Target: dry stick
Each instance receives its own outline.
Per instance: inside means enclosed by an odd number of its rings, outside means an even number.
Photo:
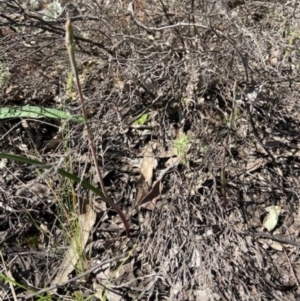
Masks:
[[[134,14],[133,5],[133,1],[128,5],[128,9],[135,23],[139,26],[148,31],[159,31],[178,27],[183,26],[189,26],[200,27],[200,28],[212,30],[216,35],[221,36],[228,40],[229,43],[234,47],[238,54],[241,60],[244,67],[245,71],[246,82],[249,82],[248,77],[249,79],[248,72],[247,63],[239,50],[232,39],[224,34],[224,33],[220,31],[215,29],[211,26],[209,27],[201,24],[193,23],[178,22],[177,24],[170,25],[157,28],[155,27],[147,27],[136,18]],[[230,128],[228,133],[224,144],[224,151],[222,163],[222,186],[223,204],[225,208],[227,203],[226,194],[226,182],[225,165],[225,161],[227,149],[228,142],[230,133]],[[232,112],[230,119],[230,127],[232,121],[234,112]],[[237,82],[235,82],[234,89],[237,90]],[[235,101],[234,99],[233,110],[235,106]],[[236,97],[236,95],[233,96]]]
[[[221,31],[213,28],[212,26],[208,26],[196,23],[192,23],[180,22],[171,25],[159,27],[158,28],[154,27],[149,27],[145,25],[136,18],[134,13],[133,6],[133,2],[135,1],[131,1],[128,6],[128,10],[135,23],[142,28],[148,31],[162,31],[162,30],[174,28],[184,26],[189,26],[197,27],[205,29],[212,30],[216,35],[224,37],[235,49],[242,62],[245,72],[246,81],[248,84],[249,80],[247,62],[245,58],[242,55],[240,51],[235,44],[235,42]]]
[[[255,237],[259,237],[266,238],[285,244],[287,244],[292,245],[297,247],[300,248],[300,243],[295,241],[293,241],[283,236],[277,235],[273,235],[268,233],[262,232],[261,232],[242,231],[241,230],[240,234],[246,235],[250,235]]]
[[[159,0],[160,4],[165,15],[165,16],[169,22],[170,25],[172,23],[168,14],[168,10],[169,10],[167,6],[164,4],[162,0]],[[176,27],[174,30],[177,36],[180,40],[182,45],[185,46],[185,44],[184,40],[180,34],[179,29],[178,31]]]
[[[68,51],[70,61],[74,75],[77,88],[82,109],[82,113],[84,121],[85,128],[87,135],[91,152],[95,167],[96,171],[100,184],[102,190],[105,197],[104,201],[108,203],[112,207],[115,209],[120,216],[124,224],[127,236],[130,236],[128,223],[124,214],[118,206],[111,200],[106,191],[102,176],[100,170],[98,162],[95,148],[90,128],[88,124],[88,119],[87,112],[85,106],[82,92],[79,80],[78,72],[75,57],[75,47],[73,30],[70,18],[66,23],[66,44]]]
[[[64,282],[50,286],[50,287],[39,290],[32,294],[25,297],[24,300],[26,300],[30,299],[34,297],[50,291],[76,281],[90,274],[102,266],[108,263],[110,263],[126,257],[131,254],[129,253],[131,252],[124,254],[118,256],[111,259],[106,260],[96,265],[83,273],[72,278]]]
[[[297,277],[293,268],[290,260],[286,252],[285,247],[283,250],[284,252],[289,265],[290,271],[290,272],[295,279],[295,281],[297,285],[298,288],[299,286],[299,282]]]
[[[227,135],[224,142],[224,146],[222,162],[221,178],[222,194],[223,202],[223,206],[226,210],[227,204],[227,190],[226,183],[227,185],[226,175],[225,164],[226,156],[228,149],[229,139],[231,135],[231,131],[233,126],[233,120],[235,112],[236,99],[237,89],[237,80],[235,80],[233,90],[233,99],[232,110],[230,116],[229,122]]]
[[[260,145],[266,152],[272,160],[274,162],[276,162],[276,160],[275,158],[268,148],[262,143],[257,130],[251,113],[250,104],[248,103],[246,103],[246,108],[248,115],[249,120],[255,137],[258,142]]]
[[[19,11],[17,13],[22,13],[25,18],[30,21],[25,23],[23,22],[19,23],[13,19],[3,14],[0,14],[0,17],[2,17],[13,23],[14,27],[20,27],[22,26],[33,27],[35,26],[46,31],[49,31],[56,34],[60,36],[63,32],[63,28],[55,26],[55,25],[59,24],[65,20],[46,21],[41,17],[33,13],[26,11],[22,7],[18,2],[14,2],[18,7],[9,3],[7,0],[6,7],[11,8],[13,12]],[[97,42],[97,41],[77,36],[76,39],[80,41],[89,43],[99,47],[110,55],[114,57],[114,52],[104,46],[104,44]],[[87,20],[95,21],[99,21],[99,19],[92,16],[85,15],[83,16],[72,17],[72,20],[82,20],[89,21]]]

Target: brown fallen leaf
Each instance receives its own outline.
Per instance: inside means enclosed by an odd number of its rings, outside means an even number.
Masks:
[[[89,204],[85,204],[85,213],[78,215],[79,227],[78,232],[73,236],[70,244],[65,254],[65,256],[61,265],[58,273],[53,281],[50,286],[62,283],[68,280],[68,276],[74,269],[84,250],[90,234],[90,232],[95,222],[96,218],[96,213]]]
[[[133,205],[133,208],[137,208],[140,203],[141,200],[149,193],[149,189],[152,185],[153,170],[155,162],[155,159],[152,146],[149,142],[148,146],[144,152],[144,156],[141,165],[141,175],[139,180],[137,184],[137,195],[135,201]]]
[[[281,209],[281,207],[279,206],[270,206],[266,208],[266,212],[267,210],[269,213],[265,218],[263,222],[263,227],[267,229],[270,232],[275,228],[278,222],[279,217]]]
[[[152,211],[155,209],[156,202],[161,196],[162,189],[163,187],[162,180],[165,175],[173,168],[179,164],[181,158],[177,158],[177,161],[174,162],[174,164],[168,167],[164,170],[162,172],[157,180],[153,185],[151,190],[138,202],[134,208],[135,210],[146,209]]]
[[[176,147],[172,146],[168,146],[170,147],[166,150],[165,151],[163,143],[157,141],[153,141],[151,142],[152,148],[155,152],[155,158],[168,158],[175,157],[177,156],[177,152]],[[145,148],[142,149],[138,155],[139,157],[144,156],[145,153],[149,147],[149,143]]]
[[[155,209],[156,202],[161,196],[162,187],[162,183],[161,180],[159,180],[155,182],[151,191],[142,199],[138,205],[139,208],[137,209],[144,209],[152,211]]]

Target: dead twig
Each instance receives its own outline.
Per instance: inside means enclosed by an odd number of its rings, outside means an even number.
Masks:
[[[226,173],[225,164],[226,156],[228,149],[229,140],[230,138],[233,125],[233,120],[235,112],[236,97],[238,84],[237,86],[237,81],[235,81],[233,89],[233,99],[232,108],[229,121],[228,128],[227,136],[226,137],[224,143],[223,155],[222,160],[221,179],[222,193],[223,202],[223,206],[226,210],[227,204],[227,190],[226,183],[227,185]]]
[[[89,269],[83,273],[72,278],[62,283],[53,285],[47,288],[42,289],[37,291],[36,292],[25,297],[24,300],[28,300],[34,297],[58,288],[64,286],[68,284],[76,281],[90,274],[102,266],[109,263],[119,260],[128,256],[129,254],[130,253],[126,253],[115,257],[111,259],[106,260],[100,263]]]
[[[240,234],[246,235],[250,235],[255,237],[259,237],[266,238],[285,244],[287,244],[292,245],[297,247],[300,248],[300,243],[291,240],[282,236],[269,234],[270,233],[258,232],[252,232],[249,231],[245,232],[240,232]]]
[[[299,282],[297,278],[296,274],[291,264],[291,262],[287,254],[285,249],[284,248],[284,252],[289,265],[290,271],[290,272],[293,276],[298,287],[299,287]]]
[[[246,60],[244,58],[232,39],[226,35],[221,31],[213,28],[212,26],[208,26],[201,24],[196,23],[178,22],[178,23],[166,26],[158,27],[149,27],[145,25],[136,18],[134,12],[133,7],[133,0],[128,6],[128,11],[130,12],[131,16],[136,24],[149,32],[154,31],[160,31],[174,28],[187,26],[189,27],[193,26],[194,28],[198,27],[204,29],[212,30],[216,35],[221,36],[224,38],[233,46],[241,60],[245,71],[246,82],[249,82],[248,69]]]
[[[250,122],[254,135],[256,139],[261,146],[266,152],[272,160],[274,162],[276,162],[275,157],[273,155],[266,146],[262,143],[257,130],[252,116],[250,108],[250,104],[246,104],[246,108],[248,116],[248,118]]]

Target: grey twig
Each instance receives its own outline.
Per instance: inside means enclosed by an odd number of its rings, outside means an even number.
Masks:
[[[24,296],[24,300],[27,300],[32,298],[36,296],[50,291],[76,281],[79,279],[84,277],[90,274],[102,266],[108,263],[110,263],[119,260],[128,256],[129,254],[130,253],[126,253],[115,257],[111,259],[106,260],[96,265],[83,273],[72,278],[64,282],[50,286],[50,287],[39,290],[25,297]]]
[[[175,28],[182,26],[186,26],[191,27],[189,26],[198,27],[204,29],[212,30],[214,33],[225,38],[235,49],[237,53],[241,60],[245,70],[246,82],[249,82],[247,63],[245,59],[242,55],[240,51],[235,44],[235,42],[221,31],[213,28],[212,26],[207,26],[202,24],[194,23],[182,22],[178,22],[178,23],[160,27],[149,27],[145,25],[136,18],[134,13],[133,6],[134,1],[131,1],[128,6],[128,10],[135,23],[140,27],[148,31],[160,31],[168,29]]]
[[[255,237],[259,237],[266,238],[285,244],[287,244],[292,245],[297,247],[300,248],[300,243],[289,239],[284,237],[285,236],[273,235],[268,233],[260,232],[252,232],[248,231],[246,232],[241,232],[241,234],[246,235],[250,235]]]

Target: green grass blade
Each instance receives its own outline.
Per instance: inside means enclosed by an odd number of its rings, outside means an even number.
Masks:
[[[71,115],[70,113],[62,111],[57,109],[51,108],[43,108],[35,106],[25,105],[27,106],[17,106],[0,108],[0,121],[1,119],[12,118],[40,118],[63,119],[68,119],[79,122],[83,122],[83,118],[81,116]]]
[[[92,191],[99,196],[105,201],[107,202],[107,201],[104,195],[101,190],[100,190],[94,186],[89,182],[85,180],[83,180],[77,176],[62,169],[58,169],[58,172],[61,176],[66,177],[75,182],[80,184],[87,189]]]
[[[80,184],[87,189],[91,190],[92,191],[99,196],[105,201],[108,203],[108,202],[105,197],[101,190],[100,190],[94,186],[89,182],[80,178],[77,176],[62,169],[58,169],[57,171],[60,175]],[[24,163],[47,169],[52,168],[53,168],[53,165],[46,164],[37,160],[35,160],[24,157],[11,154],[4,153],[0,153],[0,158],[6,159],[22,163]]]

